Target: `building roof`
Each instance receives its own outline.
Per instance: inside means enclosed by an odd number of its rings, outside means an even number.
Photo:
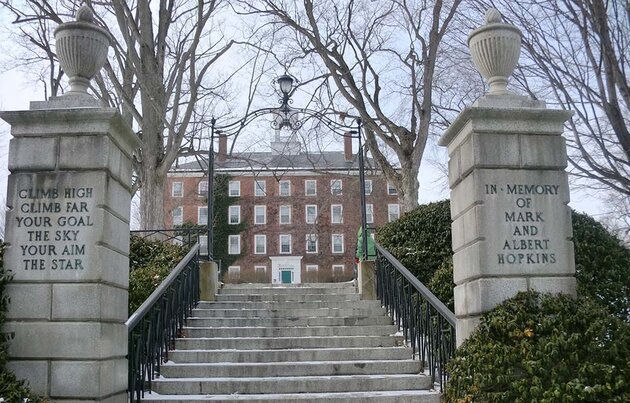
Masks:
[[[280,154],[272,152],[251,152],[235,153],[221,161],[215,155],[215,170],[222,171],[239,171],[284,169],[289,170],[324,170],[328,171],[335,170],[358,170],[359,166],[357,154],[353,154],[353,159],[346,162],[343,151],[326,151],[324,152],[304,152],[297,154]],[[207,156],[197,158],[196,160],[182,163],[177,163],[171,168],[171,172],[176,171],[184,171],[193,172],[200,171],[205,172],[207,168]],[[366,171],[374,166],[372,159],[365,160]]]

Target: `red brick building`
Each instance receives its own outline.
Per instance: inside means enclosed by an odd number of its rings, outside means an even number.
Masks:
[[[354,273],[356,243],[361,221],[358,157],[352,151],[351,139],[346,139],[343,152],[301,152],[299,143],[288,141],[272,143],[270,152],[238,153],[226,158],[226,139],[221,137],[215,164],[215,175],[225,174],[230,176],[228,193],[236,200],[228,209],[228,223],[236,225],[244,222],[248,224],[246,231],[229,237],[228,253],[241,256],[225,270],[224,282],[254,282],[290,283],[343,281],[352,280]],[[206,194],[207,190],[206,161],[177,164],[168,174],[168,185],[165,197],[169,227],[187,222],[203,225],[207,222]],[[400,206],[396,189],[388,185],[383,175],[376,171],[366,170],[366,198],[368,227],[376,227],[400,217]]]

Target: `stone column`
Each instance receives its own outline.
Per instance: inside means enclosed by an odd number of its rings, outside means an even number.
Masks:
[[[507,79],[516,64],[520,47],[520,30],[502,23],[497,10],[490,10],[486,17],[487,24],[472,33],[469,40],[473,60],[490,85],[490,92],[461,113],[440,140],[440,145],[449,147],[449,182],[451,189],[452,238],[454,254],[455,311],[457,319],[457,345],[461,344],[477,326],[481,315],[520,291],[532,290],[575,295],[575,274],[568,182],[565,170],[567,163],[565,142],[562,136],[564,123],[572,114],[568,111],[546,109],[544,102],[512,94],[505,90]]]
[[[116,110],[104,107],[80,88],[86,81],[82,78],[70,94],[45,102],[33,102],[27,111],[2,112],[0,116],[11,125],[12,139],[10,143],[6,225],[6,249],[4,265],[15,276],[6,289],[11,299],[5,331],[15,333],[9,345],[9,367],[20,378],[27,380],[35,392],[55,401],[127,402],[127,330],[124,323],[128,317],[128,265],[132,154],[139,145],[138,140]],[[75,22],[74,26],[90,22]]]
[[[359,292],[362,300],[377,300],[376,285],[376,278],[375,261],[370,260],[368,261],[361,261],[358,265],[358,278],[357,276]]]

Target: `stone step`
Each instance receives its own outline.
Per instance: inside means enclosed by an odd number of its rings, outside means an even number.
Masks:
[[[273,294],[225,294],[221,293],[217,295],[217,301],[222,302],[234,301],[255,302],[264,302],[313,301],[360,301],[360,295],[353,292],[348,293],[338,293],[329,295],[319,294],[303,294],[305,293],[283,295]]]
[[[267,362],[333,361],[380,360],[405,360],[412,357],[412,348],[399,346],[401,347],[371,347],[337,348],[295,349],[281,349],[221,350],[199,349],[177,350],[169,352],[169,359],[178,363],[192,363],[253,362],[263,363]]]
[[[440,394],[434,391],[420,390],[409,390],[405,391],[385,391],[322,393],[271,394],[255,394],[243,395],[239,394],[221,395],[191,395],[185,396],[161,395],[154,393],[146,393],[143,402],[154,403],[184,403],[200,401],[222,402],[239,401],[246,401],[249,403],[267,403],[271,402],[296,403],[301,403],[305,402],[314,403],[339,403],[343,402],[372,403],[440,403]]]
[[[383,391],[399,390],[428,389],[432,386],[429,377],[423,375],[401,374],[393,374],[389,375],[311,376],[272,377],[268,378],[261,377],[243,378],[218,377],[214,378],[179,378],[175,379],[161,378],[154,380],[152,384],[152,390],[160,394],[250,394],[278,393],[282,394],[291,393]]]
[[[201,302],[197,305],[196,309],[302,309],[325,308],[379,308],[381,305],[380,301],[358,300],[360,301],[333,301],[323,300],[321,301],[298,301],[284,302],[262,301],[257,302],[249,301],[233,301],[211,302]]]
[[[280,318],[205,318],[192,317],[187,319],[187,325],[191,327],[257,327],[268,326],[272,327],[291,326],[343,326],[366,325],[387,325],[392,324],[392,320],[386,316],[366,316],[364,317],[322,317],[300,318],[288,318],[284,319]]]
[[[274,289],[295,288],[305,289],[312,288],[330,288],[339,289],[348,288],[357,289],[354,280],[349,282],[318,283],[285,284],[257,283],[224,284],[222,289],[263,289],[270,288]]]
[[[385,314],[385,309],[381,307],[377,308],[330,308],[298,309],[197,309],[193,310],[192,317],[198,317],[249,318],[282,318],[280,319],[295,318],[324,317],[352,317],[381,316]]]
[[[223,349],[257,350],[262,349],[285,349],[308,348],[327,348],[350,347],[387,347],[400,346],[404,343],[402,336],[327,336],[322,337],[312,336],[310,337],[290,337],[248,338],[244,337],[234,338],[197,338],[177,339],[175,343],[175,349],[191,350],[189,349],[201,350],[206,349],[210,350]]]
[[[260,337],[297,337],[320,336],[382,336],[394,334],[398,331],[398,327],[393,325],[388,325],[378,326],[337,326],[287,327],[184,327],[183,329],[185,336],[190,338],[213,337],[220,337],[224,338],[235,337],[247,338]]]
[[[170,363],[161,366],[161,375],[167,378],[194,378],[217,377],[272,377],[295,376],[323,376],[346,375],[395,374],[418,374],[421,370],[420,362],[416,360],[382,361],[327,361],[305,362],[284,362],[262,363],[249,362],[243,363],[217,363],[213,364],[201,363],[188,364]]]
[[[269,295],[285,295],[308,294],[330,295],[331,294],[346,294],[357,293],[357,290],[353,287],[338,287],[334,288],[330,287],[277,287],[255,288],[243,288],[225,287],[219,291],[219,295],[232,295],[237,294],[246,295],[255,294],[260,295],[264,294]]]

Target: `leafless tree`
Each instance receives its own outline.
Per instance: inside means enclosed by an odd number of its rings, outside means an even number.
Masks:
[[[226,80],[225,76],[214,75],[210,80],[211,68],[236,44],[212,21],[223,3],[219,0],[161,1],[157,3],[146,0],[112,0],[108,1],[86,1],[101,17],[100,24],[108,29],[114,38],[113,53],[100,76],[96,78],[94,92],[112,106],[118,107],[127,121],[136,127],[141,140],[141,156],[136,166],[137,180],[135,185],[141,192],[140,213],[143,228],[161,228],[164,222],[163,190],[167,173],[195,124],[205,118],[204,114]],[[49,83],[51,96],[58,93],[60,72],[54,61],[55,57],[50,31],[51,27],[68,20],[80,4],[80,0],[6,1],[0,3],[15,14],[15,21],[30,44],[40,50],[52,68]]]
[[[328,95],[329,107],[343,113],[356,114],[362,119],[366,144],[371,154],[388,179],[398,188],[406,212],[417,206],[419,186],[417,174],[432,126],[434,79],[438,61],[438,50],[461,0],[393,0],[376,2],[367,0],[291,1],[259,0],[233,0],[233,5],[239,13],[263,18],[267,27],[273,27],[276,42],[284,30],[284,43],[275,43],[273,48],[284,47],[287,59],[301,60],[321,66],[320,74],[324,73],[326,80],[321,92]],[[398,161],[389,160],[383,147],[393,150]],[[338,102],[339,97],[345,100],[344,104]]]
[[[536,98],[551,100],[564,109],[575,110],[575,115],[568,123],[570,160],[576,175],[584,178],[596,180],[605,187],[630,197],[630,3],[626,0],[559,0],[546,2],[530,0],[513,1],[509,0],[476,0],[477,7],[484,9],[492,5],[502,12],[505,18],[522,29],[524,53],[521,58],[517,78],[523,89]]]

